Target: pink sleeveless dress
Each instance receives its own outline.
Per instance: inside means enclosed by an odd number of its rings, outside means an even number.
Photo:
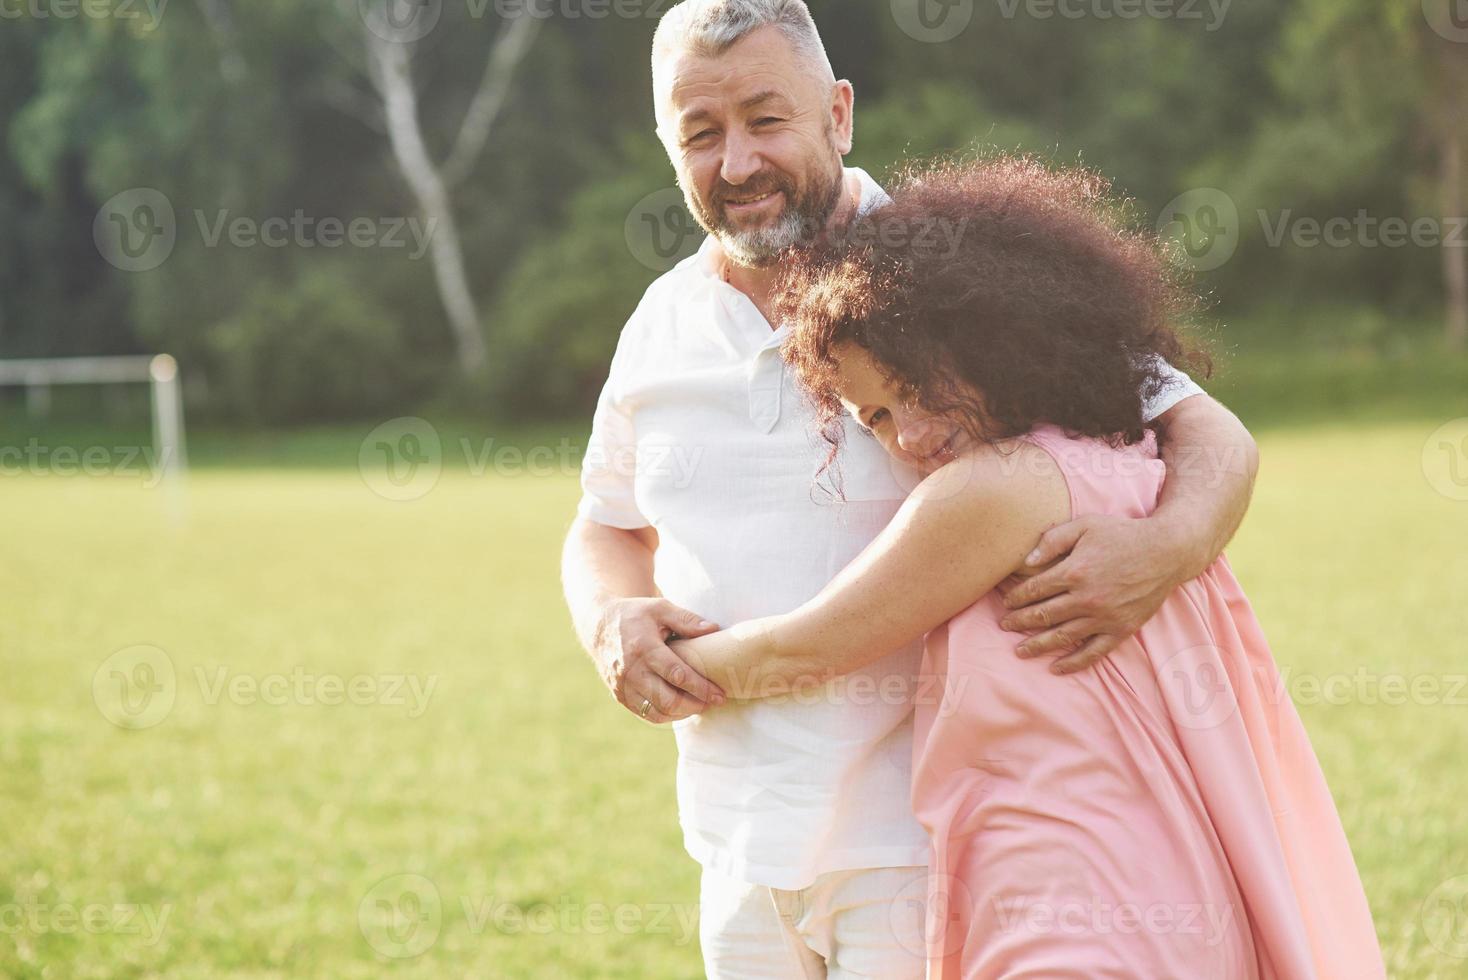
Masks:
[[[930,978],[1194,980],[1383,978],[1383,962],[1359,876],[1325,780],[1248,602],[1222,557],[1202,577],[1177,590],[1138,634],[1094,668],[1064,678],[1049,673],[1050,657],[1021,661],[1013,650],[1023,637],[998,627],[1006,609],[992,592],[927,636],[923,674],[944,679],[941,698],[918,699],[914,751],[913,807],[932,839],[927,936]],[[1119,450],[1045,426],[1028,437],[1055,460],[1069,483],[1072,513],[1143,517],[1154,510],[1166,471],[1151,442]]]

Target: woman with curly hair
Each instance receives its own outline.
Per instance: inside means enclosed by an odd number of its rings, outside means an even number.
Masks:
[[[903,466],[925,474],[888,528],[816,597],[795,611],[675,644],[676,651],[733,697],[834,696],[833,680],[926,633],[923,681],[917,687],[912,804],[933,841],[927,895],[929,976],[946,978],[1348,978],[1385,976],[1369,910],[1330,792],[1249,604],[1224,558],[1173,593],[1156,616],[1105,661],[1056,681],[1039,661],[1012,656],[1023,636],[1006,630],[1000,587],[1047,528],[1090,513],[1142,518],[1156,507],[1165,471],[1143,417],[1143,401],[1166,383],[1163,362],[1206,364],[1175,332],[1199,307],[1153,237],[1128,229],[1125,208],[1098,176],[1021,157],[913,169],[882,208],[870,212],[836,242],[789,257],[779,311],[792,330],[784,352],[814,401],[832,451],[827,468],[839,496],[840,450],[849,418]],[[957,236],[925,234],[940,221]]]

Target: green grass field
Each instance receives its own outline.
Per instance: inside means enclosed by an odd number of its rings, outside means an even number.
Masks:
[[[0,575],[0,763],[0,975],[16,977],[697,977],[696,869],[683,852],[674,814],[672,735],[642,726],[611,702],[573,639],[559,598],[557,549],[578,492],[571,475],[483,474],[452,466],[421,499],[395,503],[372,492],[355,466],[235,466],[219,451],[189,477],[186,521],[171,523],[163,494],[136,476],[0,476],[0,499],[11,518]],[[1468,504],[1438,493],[1423,470],[1424,447],[1437,422],[1395,421],[1368,426],[1269,429],[1261,437],[1265,464],[1254,509],[1230,554],[1285,667],[1350,833],[1394,978],[1468,976],[1467,688],[1463,687],[1468,609]],[[339,454],[354,459],[361,432]]]

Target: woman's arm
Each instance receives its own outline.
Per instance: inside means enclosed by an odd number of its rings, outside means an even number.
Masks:
[[[688,664],[735,699],[766,697],[856,670],[913,641],[972,604],[1018,568],[1042,531],[1069,518],[1069,497],[1064,478],[1046,452],[1024,441],[1001,449],[986,446],[975,449],[930,475],[913,491],[891,523],[815,597],[791,613],[744,622],[728,630],[671,645]]]

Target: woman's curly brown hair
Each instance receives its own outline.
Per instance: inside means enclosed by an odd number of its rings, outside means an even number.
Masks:
[[[869,212],[826,246],[789,256],[776,291],[776,313],[793,328],[782,352],[816,403],[819,421],[835,458],[841,429],[833,348],[847,341],[865,349],[907,396],[927,411],[960,419],[977,440],[991,442],[1024,434],[1044,421],[1077,435],[1103,438],[1115,445],[1137,442],[1144,436],[1143,404],[1164,388],[1163,361],[1209,374],[1208,357],[1185,347],[1175,329],[1201,313],[1201,304],[1153,235],[1132,228],[1129,203],[1113,195],[1109,181],[1085,169],[1050,166],[1032,157],[996,156],[916,165],[900,174],[889,203]]]

